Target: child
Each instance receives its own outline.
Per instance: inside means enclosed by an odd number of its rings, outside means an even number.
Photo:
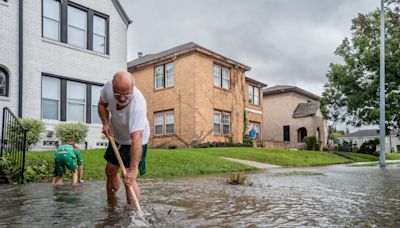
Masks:
[[[72,174],[72,185],[76,185],[78,183],[83,183],[82,177],[83,173],[83,161],[82,156],[80,152],[74,143],[67,143],[61,146],[56,150],[55,155],[55,161],[54,174],[53,185],[61,185],[66,175],[66,168],[70,169]]]

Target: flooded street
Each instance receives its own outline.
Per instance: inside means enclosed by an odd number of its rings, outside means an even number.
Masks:
[[[156,227],[198,227],[217,226],[240,227],[291,227],[295,226],[342,227],[400,227],[400,165],[391,165],[384,169],[377,167],[352,167],[344,165],[334,166],[309,168],[275,169],[249,174],[248,175],[254,186],[231,186],[223,183],[229,175],[210,176],[153,180],[139,180],[142,187],[142,204],[148,225]],[[73,226],[78,227],[123,227],[140,225],[135,218],[135,209],[125,206],[124,190],[119,192],[120,198],[117,206],[107,205],[104,180],[95,182],[87,182],[75,188],[68,186],[54,187],[49,184],[0,185],[0,227],[35,227]],[[294,171],[304,171],[303,175],[292,175]]]

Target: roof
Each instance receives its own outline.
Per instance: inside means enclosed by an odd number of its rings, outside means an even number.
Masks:
[[[208,55],[212,55],[219,60],[235,65],[243,69],[248,71],[251,69],[250,67],[238,62],[228,58],[222,55],[205,48],[193,42],[190,42],[185,44],[177,46],[167,50],[154,54],[148,54],[142,57],[133,60],[128,63],[128,70],[132,70],[161,61],[176,57],[180,55],[185,54],[192,51],[197,51],[204,54]]]
[[[126,25],[129,26],[132,22],[126,13],[124,9],[120,3],[119,0],[112,0],[112,2],[120,15]]]
[[[295,86],[282,85],[278,85],[276,86],[275,86],[264,89],[264,95],[280,94],[282,93],[295,92],[305,96],[311,99],[315,100],[319,100],[322,98],[312,93],[302,89]]]
[[[246,76],[245,79],[245,80],[254,84],[259,85],[257,86],[264,88],[262,87],[267,87],[267,84],[265,84],[261,82],[254,79],[250,78]]]
[[[344,135],[338,138],[352,138],[369,137],[378,137],[379,135],[379,129],[369,129],[367,130],[359,130],[355,132]],[[396,135],[396,133],[395,132],[391,132],[391,135]]]
[[[302,103],[298,104],[298,105],[293,113],[293,118],[297,118],[302,117],[312,116],[316,114],[319,108],[319,103],[317,102],[309,102],[307,103]]]

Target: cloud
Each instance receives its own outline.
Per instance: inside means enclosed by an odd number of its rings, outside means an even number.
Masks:
[[[128,31],[128,61],[137,58],[137,52],[155,53],[192,41],[209,49],[252,67],[251,71],[246,74],[271,86],[279,84],[295,85],[314,93],[321,95],[330,63],[342,61],[332,53],[346,36],[350,36],[351,19],[357,16],[359,12],[364,13],[375,10],[380,4],[373,0],[253,0],[249,1],[241,0],[170,0],[166,1],[152,0],[120,0],[133,22]]]

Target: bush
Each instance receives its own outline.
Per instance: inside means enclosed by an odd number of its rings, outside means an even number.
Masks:
[[[44,130],[45,129],[44,124],[41,120],[33,119],[28,119],[20,118],[19,120],[24,126],[27,130],[26,137],[26,144],[27,148],[25,149],[29,150],[30,149],[32,145],[36,144],[39,140],[40,139],[40,135]],[[11,144],[16,145],[21,145],[22,141],[22,129],[15,123],[11,123],[9,126],[8,130],[8,134],[9,138]]]
[[[86,137],[87,132],[89,128],[85,125],[81,123],[59,123],[55,128],[56,136],[60,139],[63,144],[67,142],[80,143],[82,143]]]
[[[229,142],[207,142],[209,143],[204,143],[193,146],[195,148],[202,148],[219,147],[250,147],[253,145],[251,144],[244,144]]]
[[[379,139],[374,139],[363,143],[358,151],[360,153],[375,155],[378,155],[377,151],[376,153],[376,148],[379,143]]]
[[[319,151],[320,147],[320,142],[318,142],[316,136],[310,136],[308,137],[304,137],[304,143],[306,143],[307,149],[308,150],[312,150]]]

